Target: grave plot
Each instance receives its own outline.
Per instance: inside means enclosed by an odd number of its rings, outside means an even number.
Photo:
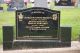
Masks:
[[[60,11],[52,10],[45,8],[38,7],[35,7],[26,9],[22,10],[17,10],[16,13],[16,19],[15,17],[16,21],[16,38],[13,37],[14,33],[13,35],[13,26],[3,26],[3,48],[4,50],[18,48],[45,48],[60,47],[67,47],[71,46],[71,27],[64,26],[60,27]]]
[[[48,3],[46,0],[36,0],[35,1],[34,3],[36,4],[34,7],[20,10],[16,10],[16,15],[15,19],[16,25],[16,38],[14,38],[13,27],[14,26],[3,26],[3,50],[12,49],[16,49],[16,48],[20,49],[25,48],[46,48],[61,47],[70,47],[71,45],[71,27],[65,26],[60,26],[60,11],[48,9],[47,7],[47,3]],[[41,5],[41,4],[45,4],[46,5]],[[39,1],[41,2],[43,3],[39,3],[39,2]],[[43,2],[41,1],[45,1]],[[37,3],[35,2],[38,2],[38,3]]]

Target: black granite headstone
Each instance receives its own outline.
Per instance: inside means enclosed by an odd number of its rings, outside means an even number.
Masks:
[[[71,0],[55,0],[55,6],[72,6],[72,4]]]
[[[56,11],[45,8],[33,7],[35,8],[24,9],[26,10],[20,10],[16,11],[16,28],[17,32],[16,30],[17,34],[17,37],[15,38],[20,39],[27,39],[25,40],[32,39],[30,40],[35,39],[33,40],[39,39],[37,40],[41,39],[40,40],[48,39],[46,40],[50,39],[53,40],[54,39],[58,39],[58,31],[60,27],[60,20],[59,15],[60,17],[60,12],[58,11]]]
[[[41,7],[32,7],[34,8],[30,8],[21,10],[17,10],[16,13],[16,19],[15,17],[16,21],[16,36],[15,41],[12,36],[13,36],[13,31],[12,29],[14,28],[10,27],[6,26],[6,28],[4,25],[3,30],[3,37],[4,35],[3,39],[4,43],[3,41],[3,47],[4,49],[9,48],[13,48],[11,47],[16,48],[48,48],[59,47],[63,47],[67,46],[65,47],[71,46],[71,27],[66,27],[68,26],[64,27],[60,27],[60,11],[53,10]]]

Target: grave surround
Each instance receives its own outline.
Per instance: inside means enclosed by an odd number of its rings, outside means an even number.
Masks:
[[[34,0],[37,1],[33,3],[35,3],[37,4],[34,6],[34,7],[21,10],[16,10],[16,15],[15,19],[16,25],[16,30],[15,28],[16,32],[16,36],[14,39],[13,34],[14,36],[13,32],[14,34],[13,30],[13,26],[3,26],[3,50],[15,49],[30,48],[46,48],[61,47],[70,47],[71,45],[71,27],[65,26],[60,26],[60,11],[48,9],[47,6],[46,0],[44,1],[45,0],[41,0],[41,2],[43,3],[36,3],[38,1],[40,1],[40,0]],[[41,6],[42,5],[39,4],[46,4]],[[8,38],[8,42],[7,40]],[[43,1],[45,2],[42,2]],[[13,38],[10,38],[11,37]]]

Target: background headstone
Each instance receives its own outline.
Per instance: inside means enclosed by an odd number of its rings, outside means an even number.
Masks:
[[[0,0],[0,3],[4,3],[4,0]]]
[[[30,0],[30,2],[34,2],[34,0]]]
[[[15,4],[14,0],[11,0],[8,4],[7,12],[8,11],[12,11],[16,10],[15,5]]]
[[[24,7],[24,1],[22,0],[14,0],[14,3],[16,4],[14,4],[17,9],[17,10],[25,8]]]
[[[11,2],[10,2],[8,7],[8,11],[12,11],[17,10],[24,9],[24,1],[22,0],[11,0]]]
[[[0,0],[0,12],[4,11],[3,10],[3,7],[1,7],[2,1],[3,0]]]
[[[71,0],[55,0],[55,5],[58,6],[72,6]]]
[[[48,8],[48,4],[47,0],[34,0],[34,7],[41,7]]]
[[[80,7],[80,0],[78,0],[78,7]]]

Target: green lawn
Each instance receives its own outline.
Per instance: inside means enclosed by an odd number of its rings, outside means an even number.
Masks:
[[[58,10],[61,11],[61,17],[60,22],[61,24],[59,25],[63,26],[63,25],[67,26],[71,26],[72,28],[72,40],[77,40],[78,38],[79,33],[80,35],[80,9],[78,8],[61,8],[63,9],[59,8],[61,9],[57,8],[54,8],[54,10]],[[4,12],[0,12],[0,43],[2,43],[2,35],[3,37],[2,32],[2,26],[5,25],[11,25],[15,26],[15,12],[10,12],[6,11],[6,7],[8,7],[6,5],[2,5],[4,8]]]

